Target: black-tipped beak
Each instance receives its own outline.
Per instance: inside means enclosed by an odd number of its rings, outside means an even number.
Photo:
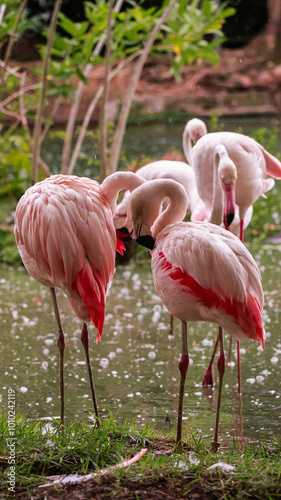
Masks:
[[[150,235],[146,235],[142,236],[139,236],[136,240],[139,244],[151,250],[153,250],[155,247],[155,242],[154,238]]]
[[[232,213],[228,213],[226,216],[226,223],[228,228],[232,222],[234,218],[234,215],[236,214]]]
[[[130,233],[128,229],[126,226],[123,227],[116,230],[118,237],[124,242],[131,241],[132,239],[131,234],[132,236],[133,230]]]

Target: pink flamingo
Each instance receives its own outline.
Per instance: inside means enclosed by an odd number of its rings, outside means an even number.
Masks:
[[[192,159],[191,164],[195,172],[196,182],[198,193],[205,205],[207,214],[211,212],[213,200],[213,182],[214,170],[213,166],[214,150],[216,146],[223,145],[230,159],[235,165],[237,172],[237,177],[236,181],[222,180],[226,206],[226,223],[229,227],[234,217],[234,207],[236,203],[239,209],[240,227],[240,238],[243,242],[244,232],[244,221],[245,215],[248,209],[259,197],[272,188],[274,184],[274,180],[266,177],[268,175],[277,179],[281,178],[281,164],[279,160],[266,151],[262,146],[253,139],[241,134],[230,132],[219,132],[215,133],[210,133],[200,138],[192,149]],[[232,208],[232,212],[228,210],[231,203]]]
[[[164,178],[172,179],[182,184],[184,187],[188,196],[190,205],[189,207],[191,212],[193,212],[200,201],[197,191],[194,172],[188,163],[172,160],[163,159],[149,163],[137,170],[137,174],[147,180],[150,180]],[[203,135],[207,134],[207,128],[204,122],[196,117],[187,122],[183,134],[183,149],[189,164],[191,160],[192,142],[195,144]],[[124,193],[122,201],[117,205],[114,220],[116,227],[121,227],[126,223],[128,208],[129,193],[128,191]]]
[[[189,208],[192,213],[195,210],[197,205],[199,205],[200,201],[197,191],[194,172],[192,168],[188,164],[181,161],[161,160],[152,162],[138,169],[136,173],[140,176],[147,180],[160,179],[172,179],[182,184],[188,196],[189,202]],[[130,191],[126,191],[122,200],[117,206],[114,217],[114,223],[116,227],[121,227],[127,223],[127,219],[130,195]],[[173,327],[174,323],[173,316],[170,314],[170,329],[169,334],[173,337]],[[167,204],[167,200],[164,200],[163,204],[163,208],[165,208]]]
[[[214,152],[218,146],[223,146],[224,161],[232,162],[237,175],[229,175],[229,171],[225,176],[221,176],[220,180],[225,200],[224,225],[231,230],[232,222],[235,216],[235,207],[238,206],[239,214],[239,234],[242,242],[244,238],[245,221],[249,216],[252,206],[257,199],[274,186],[274,179],[266,178],[267,174],[276,178],[281,178],[281,163],[258,143],[250,137],[231,132],[208,133],[198,141],[192,149],[192,166],[195,172],[198,193],[204,204],[208,220],[218,223],[210,218],[216,201],[214,194],[214,176],[218,166],[214,160]],[[213,359],[217,345],[217,341],[210,363],[206,371],[203,381],[203,385],[213,385],[214,381],[213,370]],[[240,345],[238,340],[237,350],[238,393],[241,394],[241,374]]]
[[[81,338],[85,351],[92,396],[98,426],[100,426],[98,411],[89,352],[89,337],[87,323],[92,321],[97,329],[97,343],[101,340],[105,314],[105,298],[115,271],[115,251],[122,252],[124,245],[117,235],[113,222],[113,217],[117,196],[121,189],[134,189],[145,181],[132,173],[119,172],[107,177],[101,185],[91,179],[62,175],[54,175],[30,187],[22,197],[17,206],[15,216],[15,239],[23,262],[30,275],[39,282],[50,288],[58,330],[58,344],[60,356],[61,425],[64,425],[64,357],[65,337],[61,323],[55,291],[55,287],[61,288],[68,298],[75,313],[83,322]]]
[[[182,321],[182,355],[179,367],[181,376],[179,397],[176,451],[182,452],[182,421],[184,386],[189,363],[187,336],[187,321],[210,321],[218,324],[220,332],[220,356],[218,361],[219,379],[219,387],[214,438],[211,447],[215,452],[219,448],[218,429],[223,376],[225,368],[222,328],[238,340],[254,339],[264,345],[264,333],[261,315],[263,304],[263,293],[259,269],[250,253],[239,239],[230,232],[213,224],[201,222],[180,222],[185,215],[187,206],[187,196],[182,186],[171,180],[154,180],[146,182],[131,193],[130,211],[134,227],[134,234],[139,243],[151,249],[151,265],[155,289],[169,312]],[[161,205],[165,198],[169,198],[169,204],[165,211],[161,213]]]
[[[205,124],[202,120],[197,118],[192,118],[194,119],[189,120],[186,125],[184,129],[182,143],[183,141],[183,148],[185,156],[189,164],[191,165],[192,159],[192,141],[195,145],[199,139],[203,136],[207,134],[207,128]]]
[[[186,163],[181,161],[159,160],[147,164],[136,171],[136,174],[142,177],[146,180],[161,179],[166,179],[164,178],[172,179],[182,184],[189,198],[189,207],[191,212],[194,211],[200,200],[197,191],[194,170]],[[130,191],[125,191],[122,201],[116,206],[116,210],[114,216],[114,222],[116,227],[121,227],[125,224],[127,219],[130,195]],[[164,201],[164,208],[166,205]]]

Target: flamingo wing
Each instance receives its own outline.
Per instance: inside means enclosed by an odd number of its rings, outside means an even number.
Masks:
[[[263,329],[261,319],[261,310],[263,303],[263,294],[260,282],[260,274],[257,266],[251,255],[239,240],[228,231],[212,224],[200,223],[179,223],[172,226],[167,226],[158,236],[156,240],[156,250],[152,252],[155,267],[163,273],[174,281],[178,294],[188,294],[195,302],[200,310],[201,318],[207,321],[214,320],[220,324],[221,317],[230,317],[238,323],[244,337],[249,337],[259,341],[263,344]]]
[[[21,199],[17,208],[15,220],[15,235],[25,265],[32,276],[39,281],[50,286],[58,286],[66,293],[77,316],[84,321],[93,321],[98,330],[98,341],[101,336],[104,320],[105,296],[114,273],[114,264],[116,244],[117,240],[110,209],[105,199],[99,192],[99,185],[94,181],[73,177],[66,181],[64,176],[53,176],[30,188]]]
[[[270,176],[277,179],[281,179],[281,163],[277,158],[272,155],[264,148],[260,145],[261,144],[256,143],[261,151],[264,157],[266,164],[266,173]]]

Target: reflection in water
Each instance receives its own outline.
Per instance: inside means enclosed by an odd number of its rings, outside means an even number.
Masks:
[[[169,337],[169,314],[164,308],[154,290],[149,264],[130,265],[117,268],[107,303],[105,329],[99,346],[95,344],[96,331],[92,325],[90,330],[92,363],[101,418],[107,417],[109,411],[120,421],[131,417],[141,425],[152,423],[159,429],[175,428],[177,411],[179,378],[178,362],[180,358],[180,322],[175,319],[175,338]],[[29,277],[23,268],[16,270],[2,268],[0,283],[0,320],[3,328],[0,340],[1,361],[0,372],[1,386],[0,390],[2,411],[6,409],[8,388],[13,387],[16,391],[17,412],[23,412],[31,416],[59,416],[59,385],[55,319],[53,315],[49,291]],[[267,336],[264,353],[254,341],[243,343],[241,351],[242,367],[243,411],[242,398],[237,395],[236,352],[232,353],[232,360],[225,372],[221,414],[220,433],[222,445],[236,435],[243,449],[245,438],[257,438],[260,432],[281,437],[281,391],[276,382],[279,378],[281,347],[280,331],[281,291],[281,253],[278,247],[260,247],[250,249],[262,270],[265,295],[264,320]],[[201,383],[217,334],[216,324],[188,324],[189,348],[191,360],[186,382],[184,406],[183,436],[187,433],[197,433],[208,439],[212,438],[215,420],[218,374],[215,366],[216,387],[203,389]],[[66,396],[65,410],[68,421],[78,417],[84,419],[92,408],[83,348],[80,340],[81,322],[73,314],[67,299],[60,291],[58,296],[66,338],[65,361]]]

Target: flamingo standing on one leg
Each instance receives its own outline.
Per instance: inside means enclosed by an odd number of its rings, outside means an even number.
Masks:
[[[134,225],[134,234],[139,243],[151,249],[151,264],[154,283],[157,292],[169,312],[182,321],[182,355],[179,367],[181,375],[177,430],[177,441],[176,450],[182,453],[182,419],[184,387],[189,362],[186,321],[210,321],[220,325],[220,356],[218,361],[219,377],[219,387],[215,431],[211,449],[217,450],[219,446],[218,439],[218,428],[223,377],[225,366],[222,328],[238,340],[254,339],[264,345],[264,333],[261,315],[263,304],[263,294],[259,269],[250,253],[238,238],[223,228],[209,223],[196,223],[180,222],[185,215],[187,206],[187,198],[184,189],[177,183],[171,180],[156,180],[147,182],[132,192],[130,203],[130,212]],[[169,198],[169,204],[165,211],[160,214],[162,202],[165,198]]]
[[[55,287],[61,288],[66,294],[76,315],[83,321],[81,340],[85,350],[93,402],[98,425],[99,427],[98,411],[89,353],[89,338],[87,322],[93,321],[97,329],[97,343],[101,340],[105,313],[105,298],[114,274],[116,250],[121,252],[125,247],[117,236],[113,221],[113,215],[118,193],[121,189],[134,189],[145,181],[132,173],[119,172],[109,177],[100,185],[91,179],[62,175],[54,175],[30,187],[22,197],[17,206],[15,216],[15,236],[20,255],[29,274],[39,282],[50,288],[58,329],[58,343],[60,358],[61,425],[64,425],[64,356],[65,338],[61,323],[55,291]]]

